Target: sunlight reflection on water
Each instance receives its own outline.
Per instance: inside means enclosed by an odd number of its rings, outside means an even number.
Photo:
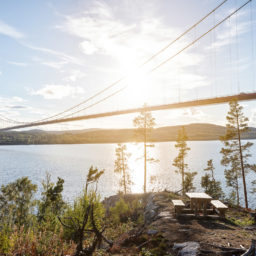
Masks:
[[[20,146],[0,146],[0,159],[1,163],[0,170],[0,185],[5,184],[23,176],[27,176],[41,188],[41,181],[44,179],[46,170],[52,175],[52,179],[56,180],[58,176],[62,177],[65,181],[64,188],[64,195],[65,199],[70,201],[80,194],[84,186],[87,172],[91,165],[98,167],[100,169],[105,169],[105,173],[98,185],[98,190],[103,198],[115,194],[120,190],[118,180],[119,176],[113,172],[114,168],[115,152],[116,144],[84,144],[80,145],[42,145]],[[176,174],[172,162],[178,153],[174,146],[175,142],[167,142],[165,143],[156,143],[154,148],[149,148],[149,155],[159,160],[160,163],[148,164],[148,181],[150,181],[150,176],[156,176],[156,180],[151,184],[148,182],[148,190],[158,190],[167,189],[173,191],[179,190],[181,181],[179,175]],[[191,150],[188,154],[187,160],[190,170],[199,172],[195,179],[196,190],[201,192],[200,181],[201,177],[204,173],[203,169],[206,167],[206,161],[212,158],[216,169],[216,178],[222,182],[223,190],[228,191],[225,185],[224,168],[220,164],[221,155],[219,153],[222,146],[219,141],[199,141],[195,142],[187,142]],[[143,149],[143,144],[127,143],[127,150],[132,154],[129,160],[129,166],[132,180],[134,183],[131,188],[132,192],[142,192],[144,180]],[[256,144],[251,149],[252,156],[251,161],[256,157]],[[248,183],[256,178],[255,172],[247,176]],[[249,194],[250,202],[253,207],[256,207],[256,203],[251,194]],[[41,194],[38,192],[37,197]]]

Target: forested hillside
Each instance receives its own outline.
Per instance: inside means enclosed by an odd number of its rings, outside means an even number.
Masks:
[[[22,132],[10,131],[12,132],[0,132],[0,144],[3,145],[42,144],[69,144],[92,143],[111,143],[128,142],[141,141],[135,134],[134,129],[87,129],[89,130],[71,131],[65,131],[61,132],[57,131],[52,131],[34,130]],[[225,127],[211,124],[190,124],[184,126],[188,136],[188,140],[218,140],[220,136],[224,135],[226,129]],[[168,126],[154,129],[148,139],[153,142],[176,141],[177,137],[178,131],[181,126]],[[256,139],[256,128],[250,127],[249,131],[243,134],[243,139]]]

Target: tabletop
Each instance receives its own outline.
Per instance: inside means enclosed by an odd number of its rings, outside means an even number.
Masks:
[[[187,196],[191,199],[212,199],[212,197],[205,193],[186,193]]]

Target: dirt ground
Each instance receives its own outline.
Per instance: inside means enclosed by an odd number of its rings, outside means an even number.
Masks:
[[[247,250],[250,246],[251,240],[256,238],[256,226],[243,226],[235,224],[230,218],[241,218],[241,216],[247,219],[249,215],[242,210],[233,209],[229,209],[226,215],[226,219],[222,220],[216,216],[208,219],[201,215],[197,218],[194,216],[181,216],[176,219],[174,212],[174,208],[171,202],[172,198],[169,193],[162,193],[154,194],[153,202],[157,208],[157,213],[155,218],[149,225],[145,227],[145,230],[141,236],[144,236],[144,240],[137,239],[135,246],[131,244],[125,248],[123,248],[121,255],[147,255],[141,253],[141,247],[148,248],[149,252],[154,247],[155,254],[152,255],[177,255],[177,252],[172,249],[175,243],[181,243],[191,241],[198,242],[203,253],[199,255],[224,255],[217,253],[222,250],[218,247],[237,248],[242,248]],[[211,254],[210,251],[215,251],[216,253]],[[233,254],[236,255],[240,255],[243,253]],[[157,250],[158,245],[161,249]],[[232,254],[224,254],[227,255],[234,255]]]

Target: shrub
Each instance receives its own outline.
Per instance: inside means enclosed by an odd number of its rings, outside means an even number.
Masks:
[[[143,210],[143,206],[141,201],[137,200],[133,200],[130,204],[125,202],[123,198],[122,198],[117,202],[116,202],[115,206],[110,208],[110,214],[111,214],[110,218],[113,222],[114,224],[125,223],[129,220],[133,221],[134,222],[142,223],[143,221],[143,214],[142,216]]]
[[[64,227],[64,231],[63,236],[66,240],[72,240],[76,243],[78,241],[77,232],[76,233],[78,224],[82,223],[87,209],[90,204],[93,204],[94,208],[94,218],[96,226],[99,227],[101,226],[105,215],[105,210],[103,206],[100,202],[100,197],[96,195],[96,193],[95,192],[91,192],[87,194],[85,190],[84,193],[73,202],[75,203],[71,206],[69,205],[62,218],[63,222],[70,228]],[[90,229],[91,227],[91,223],[90,216],[86,226],[85,225],[85,229]]]
[[[111,218],[115,224],[127,222],[128,221],[129,213],[129,205],[125,202],[123,198],[122,198],[117,202],[116,202],[115,206],[110,208]]]

